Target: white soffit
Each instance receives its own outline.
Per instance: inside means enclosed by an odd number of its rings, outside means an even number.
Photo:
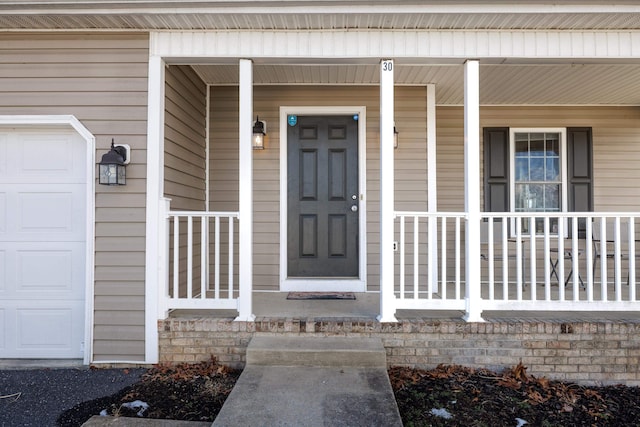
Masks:
[[[538,30],[578,30],[582,29],[605,30],[631,30],[640,28],[640,13],[556,13],[552,14],[524,13],[517,14],[469,13],[365,13],[345,14],[327,13],[305,14],[279,13],[248,13],[241,11],[234,13],[154,13],[128,14],[122,13],[88,14],[13,14],[0,9],[0,27],[6,30],[17,29],[71,29],[92,30],[107,29],[130,30],[319,30],[354,29],[382,30],[387,29],[413,30],[426,29],[437,30],[468,29],[477,30],[481,29],[508,30],[515,29]]]

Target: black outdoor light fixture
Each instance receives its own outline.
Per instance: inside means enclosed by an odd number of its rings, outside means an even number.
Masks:
[[[99,183],[103,185],[126,185],[126,166],[129,162],[129,154],[130,150],[127,145],[120,144],[116,146],[114,143],[114,139],[112,139],[110,151],[103,155],[99,165]]]
[[[258,115],[253,126],[252,142],[252,146],[254,150],[260,150],[264,149],[264,145],[266,134],[266,124],[264,121],[260,121]]]

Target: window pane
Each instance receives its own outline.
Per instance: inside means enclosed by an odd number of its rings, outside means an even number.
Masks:
[[[528,185],[524,184],[516,184],[515,189],[515,211],[527,211],[527,203]]]
[[[543,181],[545,177],[544,162],[544,158],[532,158],[530,162],[530,177],[532,181]]]
[[[545,147],[544,134],[540,133],[531,133],[530,136],[530,148],[531,156],[543,156],[545,151]]]
[[[521,159],[516,159],[515,170],[515,177],[516,181],[529,181],[529,163],[527,158],[523,158]]]
[[[539,184],[529,185],[529,193],[527,199],[528,211],[544,211],[544,186]]]
[[[544,194],[545,211],[560,211],[560,184],[545,184],[544,187]]]
[[[559,158],[546,158],[546,174],[545,181],[557,181],[560,179],[559,172]]]
[[[559,150],[559,134],[555,133],[550,134],[546,134],[546,152],[547,156],[559,156],[560,151]]]
[[[516,193],[515,202],[515,207],[516,211],[544,211],[545,198],[544,185],[536,184],[518,184],[515,188]]]
[[[516,154],[515,152],[516,157],[524,157],[528,156],[529,150],[528,140],[520,141],[516,140],[515,148]],[[516,134],[516,138],[517,140],[517,135]]]

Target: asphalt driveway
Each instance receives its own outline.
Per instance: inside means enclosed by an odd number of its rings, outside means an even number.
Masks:
[[[34,426],[43,427],[56,425],[56,420],[62,412],[82,402],[110,395],[138,381],[145,369],[90,369],[86,367],[80,368],[50,369],[0,370],[0,427]]]

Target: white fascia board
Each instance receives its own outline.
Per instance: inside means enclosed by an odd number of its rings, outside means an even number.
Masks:
[[[267,13],[278,14],[325,14],[329,13],[350,14],[534,14],[623,13],[640,13],[640,5],[629,2],[601,2],[597,4],[576,4],[572,2],[546,2],[536,1],[503,3],[489,2],[483,3],[471,1],[452,4],[448,2],[426,2],[406,4],[399,0],[390,0],[373,4],[367,0],[335,0],[318,5],[315,0],[275,1],[268,0],[240,1],[208,1],[197,2],[130,0],[126,1],[47,1],[30,1],[3,3],[0,7],[2,13],[17,15],[35,15],[50,14],[73,15],[107,15],[145,14],[152,15],[173,14],[263,14]]]
[[[471,31],[467,30],[447,31],[430,30],[420,31],[401,31],[397,30],[381,31],[362,30],[350,31],[341,30],[329,31],[318,30],[314,31],[181,31],[151,32],[150,37],[150,54],[160,56],[171,62],[171,57],[177,60],[203,58],[229,59],[238,58],[266,59],[285,58],[302,63],[315,58],[325,61],[334,59],[366,59],[376,64],[382,57],[426,61],[433,58],[476,59],[526,58],[537,59],[563,58],[621,60],[640,57],[640,31],[503,31],[491,30]]]

